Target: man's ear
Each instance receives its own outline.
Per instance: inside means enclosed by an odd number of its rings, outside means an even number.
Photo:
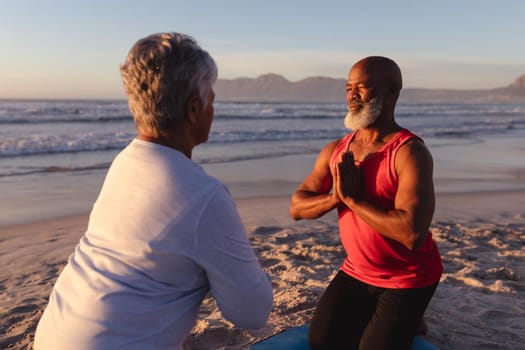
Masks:
[[[201,103],[200,98],[196,95],[191,95],[188,100],[186,109],[186,113],[188,121],[193,124],[197,122],[198,120],[198,115],[201,109]]]

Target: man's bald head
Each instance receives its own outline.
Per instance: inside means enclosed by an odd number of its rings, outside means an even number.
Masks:
[[[370,56],[362,59],[353,65],[352,69],[360,69],[370,77],[374,84],[374,86],[388,88],[397,98],[402,87],[402,75],[399,66],[392,60],[386,57],[378,56]]]

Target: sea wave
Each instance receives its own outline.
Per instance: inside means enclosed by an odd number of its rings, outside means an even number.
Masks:
[[[126,101],[5,101],[0,101],[0,176],[21,175],[36,173],[73,172],[105,167],[119,150],[125,147],[137,135]],[[226,162],[312,152],[312,144],[317,149],[327,141],[335,140],[347,132],[342,123],[346,110],[345,104],[289,103],[276,103],[216,102],[215,107],[215,118],[207,144],[203,148],[206,152],[197,152],[198,161],[204,163]],[[525,105],[441,104],[399,104],[396,110],[396,121],[425,139],[430,138],[441,138],[446,142],[456,142],[462,140],[478,140],[490,135],[503,136],[525,135]]]
[[[59,116],[44,116],[37,118],[33,117],[21,116],[8,116],[0,118],[0,124],[44,124],[55,123],[59,124],[78,123],[96,123],[119,122],[132,122],[133,120],[131,115],[103,116],[86,116],[73,118],[70,116],[66,116],[63,115]]]
[[[109,162],[95,164],[82,166],[57,166],[57,165],[38,167],[32,167],[29,169],[19,168],[12,170],[8,170],[0,171],[0,178],[4,177],[17,176],[24,176],[37,174],[48,173],[70,173],[86,171],[97,170],[101,170],[109,168],[111,162]]]
[[[296,114],[292,115],[284,115],[279,114],[269,115],[251,115],[245,114],[241,115],[231,114],[218,114],[214,116],[218,120],[222,119],[229,120],[240,120],[253,119],[276,120],[288,120],[295,119],[293,120],[302,119],[309,120],[314,119],[321,120],[332,119],[336,119],[340,120],[344,117],[344,113],[339,113],[331,115],[323,114]]]
[[[7,131],[0,139],[0,158],[62,153],[75,153],[114,150],[122,149],[137,135],[131,126],[127,132],[110,131],[107,127],[87,132],[72,132],[61,134],[34,133],[12,136]],[[301,124],[295,125],[283,124],[283,129],[278,129],[278,125],[274,125],[270,128],[262,128],[258,130],[254,128],[223,130],[212,130],[207,143],[211,145],[216,145],[238,143],[258,143],[300,141],[306,144],[315,140],[334,140],[341,137],[348,131],[336,123],[329,125],[322,124],[322,129],[317,122],[316,127],[309,128],[307,119],[306,126]],[[525,128],[525,122],[515,122],[481,121],[457,124],[447,123],[440,125],[430,125],[430,123],[405,123],[407,127],[422,137],[482,137],[495,134],[503,134],[509,132],[523,132]]]
[[[129,133],[121,133],[101,134],[89,133],[82,135],[30,135],[25,137],[9,138],[0,141],[0,158],[44,154],[88,152],[103,150],[110,150],[123,148],[136,135]]]
[[[125,101],[16,101],[2,100],[0,104],[0,124],[81,123],[132,122],[133,118]],[[214,104],[215,108],[215,119],[220,120],[272,120],[303,119],[307,120],[324,119],[342,119],[346,113],[346,106],[342,103],[286,103],[264,102],[255,103],[239,102],[223,102],[219,101]],[[521,104],[435,104],[431,103],[415,104],[401,104],[396,107],[396,117],[412,119],[417,118],[456,117],[464,120],[488,117],[519,118],[525,118],[525,105]]]
[[[240,152],[225,152],[218,154],[211,155],[205,152],[198,152],[194,155],[193,160],[198,163],[203,165],[208,164],[227,163],[239,161],[273,158],[292,155],[297,155],[315,153],[319,152],[320,148],[311,145],[307,147],[271,147],[254,152],[250,152],[245,149]],[[100,158],[107,158],[106,162],[94,162],[86,164],[76,165],[36,165],[8,167],[0,167],[0,178],[26,176],[42,174],[67,173],[76,173],[88,171],[96,171],[108,169],[114,156],[107,156],[101,155]],[[54,157],[50,154],[49,162],[59,162],[64,161],[59,157]],[[0,157],[0,161],[5,160]]]
[[[69,135],[49,136],[31,135],[28,137],[0,140],[0,158],[62,153],[74,153],[113,150],[122,149],[137,135],[133,133],[110,133],[104,134],[88,133],[83,135]],[[293,141],[310,140],[335,139],[341,137],[345,132],[341,130],[323,129],[325,130],[278,130],[246,131],[212,132],[209,137],[208,144],[219,144],[242,143],[265,142]]]
[[[100,116],[80,116],[74,117],[61,115],[63,116],[42,116],[38,117],[28,116],[8,116],[0,117],[0,125],[5,124],[51,124],[49,123],[62,124],[89,123],[102,123],[115,122],[132,123],[134,118],[130,115]],[[333,113],[333,115],[323,114],[299,114],[297,113],[288,115],[282,114],[240,114],[224,114],[216,113],[214,117],[217,120],[296,120],[301,119],[310,120],[315,119],[319,120],[336,119],[340,120],[344,117],[344,113]]]

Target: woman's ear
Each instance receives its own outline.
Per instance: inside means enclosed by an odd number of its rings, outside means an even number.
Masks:
[[[191,95],[188,100],[186,113],[188,121],[191,123],[196,123],[198,120],[198,116],[200,112],[201,108],[201,103],[200,98],[196,95]]]

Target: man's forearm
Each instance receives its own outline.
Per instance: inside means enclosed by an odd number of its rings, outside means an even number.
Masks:
[[[422,240],[428,230],[428,226],[423,227],[422,223],[417,223],[409,212],[397,209],[387,210],[380,208],[364,200],[357,201],[349,198],[345,198],[344,203],[358,216],[375,230],[384,236],[396,240],[411,250],[416,248],[421,244]]]
[[[291,199],[290,212],[291,217],[295,220],[306,219],[315,219],[320,217],[332,210],[337,206],[339,202],[333,194],[322,194],[306,191],[296,191]]]

